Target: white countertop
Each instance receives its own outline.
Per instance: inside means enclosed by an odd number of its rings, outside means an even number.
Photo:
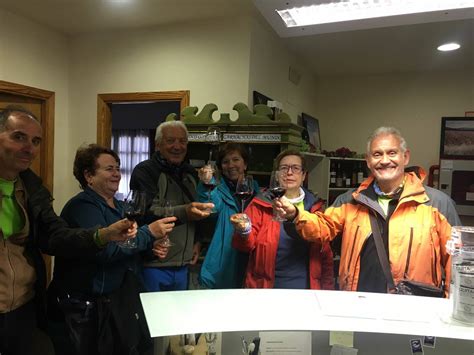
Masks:
[[[296,330],[326,330],[436,336],[447,338],[474,340],[474,327],[465,325],[451,319],[451,305],[449,300],[443,299],[413,296],[335,291],[256,289],[233,289],[231,290],[200,290],[145,293],[140,295],[150,331],[152,337],[166,336],[189,333],[241,331]]]

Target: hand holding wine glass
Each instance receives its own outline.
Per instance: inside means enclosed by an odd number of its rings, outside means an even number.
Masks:
[[[202,184],[206,189],[208,193],[208,202],[211,202],[211,193],[216,187],[220,183],[220,179],[219,170],[214,162],[209,161],[206,165],[201,168],[198,173],[199,178]],[[212,209],[209,213],[215,212]]]
[[[123,203],[123,207],[124,215],[127,219],[131,221],[135,221],[144,215],[146,207],[146,195],[144,191],[130,190],[130,191]],[[125,248],[131,249],[136,248],[136,238],[130,238],[122,242],[117,243],[120,247]]]
[[[174,215],[174,206],[172,201],[165,201],[163,208],[163,217],[173,217]],[[156,243],[165,248],[169,248],[175,244],[169,240],[169,235],[166,235],[166,236],[162,238],[157,240]]]

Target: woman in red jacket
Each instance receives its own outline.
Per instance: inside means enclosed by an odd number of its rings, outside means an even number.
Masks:
[[[333,264],[333,255],[328,243],[308,242],[302,239],[296,231],[295,226],[292,222],[280,222],[273,220],[272,197],[268,190],[254,198],[245,211],[251,222],[251,229],[247,231],[239,213],[230,217],[236,231],[233,237],[233,248],[249,253],[249,260],[244,284],[246,288],[318,289],[334,289]],[[306,175],[306,166],[304,157],[300,152],[293,150],[287,150],[280,153],[275,162],[277,169],[280,173],[285,184],[286,190],[284,197],[294,204],[298,208],[313,212],[320,209],[324,202],[305,189],[301,187]]]

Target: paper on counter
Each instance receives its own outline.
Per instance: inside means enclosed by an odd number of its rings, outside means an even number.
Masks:
[[[374,301],[366,294],[356,292],[334,291],[329,291],[327,292],[322,292],[317,294],[317,299],[321,308],[321,312],[325,315],[330,316],[363,318],[376,319],[378,318],[377,309],[374,305]]]
[[[260,352],[262,355],[271,354],[287,354],[312,355],[311,347],[311,332],[292,332],[288,331],[282,332],[279,331],[275,332],[259,332],[260,342]]]

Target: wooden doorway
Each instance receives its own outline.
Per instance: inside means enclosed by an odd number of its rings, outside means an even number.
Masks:
[[[31,169],[42,178],[45,186],[52,192],[53,190],[54,158],[54,115],[55,93],[50,91],[4,81],[0,81],[0,109],[4,109],[7,106],[12,104],[22,106],[32,112],[40,122],[43,130],[43,141],[41,144],[39,155],[32,164]],[[48,284],[51,279],[51,274],[52,268],[51,257],[47,255],[43,255],[46,264]]]
[[[190,94],[189,90],[184,90],[180,91],[153,92],[137,93],[122,93],[98,94],[97,121],[97,143],[109,147],[111,143],[112,125],[112,120],[110,106],[112,103],[127,102],[133,103],[166,101],[179,101],[181,111],[184,107],[189,106],[190,98]]]

